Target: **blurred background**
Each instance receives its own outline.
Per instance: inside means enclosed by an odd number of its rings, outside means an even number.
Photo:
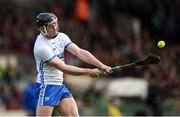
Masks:
[[[180,48],[179,44],[180,34],[180,0],[0,0],[0,24],[1,28],[0,33],[0,116],[5,115],[19,115],[23,116],[34,115],[35,111],[35,101],[33,91],[34,84],[36,80],[36,71],[33,53],[33,48],[36,37],[39,33],[36,28],[35,23],[36,15],[41,12],[52,12],[59,17],[60,31],[65,33],[69,36],[71,40],[82,48],[89,51],[105,64],[112,66],[125,64],[142,58],[149,53],[153,53],[158,55],[162,58],[160,64],[140,67],[110,75],[104,78],[94,79],[87,76],[79,76],[65,75],[65,82],[73,94],[78,104],[80,115],[124,116],[134,115],[152,116],[156,115],[160,116],[167,115],[172,115],[176,116],[180,115]],[[65,63],[81,67],[94,67],[81,61],[67,52],[65,54]],[[160,50],[157,46],[157,42],[163,39],[166,43],[166,47]],[[52,115],[59,115],[56,109]]]

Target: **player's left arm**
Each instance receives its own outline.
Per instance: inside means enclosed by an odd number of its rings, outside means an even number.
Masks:
[[[111,71],[111,67],[108,66],[104,64],[100,61],[88,51],[83,49],[82,49],[75,44],[73,43],[71,43],[66,49],[74,55],[78,57],[80,59],[89,64],[91,64],[99,68],[100,69],[101,69],[106,72],[106,74],[110,73]]]

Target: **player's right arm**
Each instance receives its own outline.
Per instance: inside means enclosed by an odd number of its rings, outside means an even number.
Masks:
[[[65,64],[63,61],[56,57],[53,59],[48,63],[49,65],[54,67],[62,71],[62,72],[74,75],[89,75],[93,77],[95,77],[99,76],[100,72],[100,70],[96,68],[96,69],[81,68],[74,66]]]

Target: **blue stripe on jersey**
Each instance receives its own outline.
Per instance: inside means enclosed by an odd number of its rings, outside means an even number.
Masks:
[[[54,56],[43,62],[45,63],[49,62],[57,56],[55,54]]]
[[[42,94],[46,91],[45,90],[44,86],[45,88],[44,83],[44,74],[43,67],[44,63],[41,59],[40,64],[40,74],[41,86],[41,90],[39,96],[38,104],[40,104],[40,106],[43,102],[43,95],[45,94]]]
[[[40,70],[40,79],[42,84],[44,84],[44,82],[43,75],[44,77],[43,66],[44,63],[41,59],[40,64],[40,68],[39,66]]]
[[[65,49],[66,48],[73,42],[69,42],[69,43],[65,45]]]
[[[64,52],[59,54],[56,56],[61,59],[64,58]]]

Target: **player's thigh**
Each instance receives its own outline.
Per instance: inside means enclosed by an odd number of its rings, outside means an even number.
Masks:
[[[58,108],[59,112],[60,110],[61,115],[66,116],[79,116],[77,105],[73,97],[69,97],[71,98],[66,98],[62,99],[60,103],[57,108]]]
[[[54,107],[52,106],[37,106],[36,111],[36,116],[52,116],[52,114]]]

